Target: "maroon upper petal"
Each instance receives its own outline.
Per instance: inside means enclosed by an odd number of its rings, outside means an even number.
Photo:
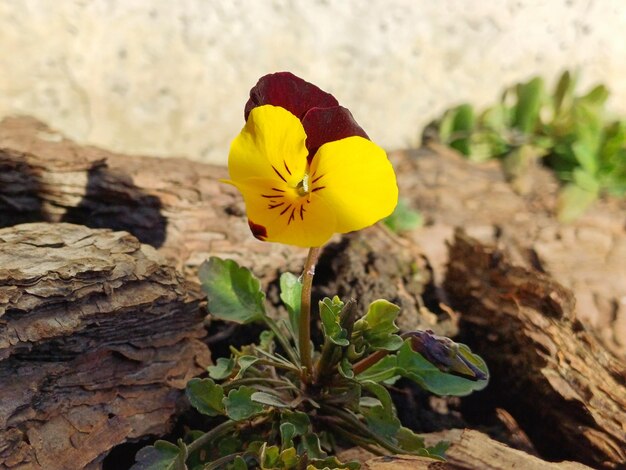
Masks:
[[[307,136],[306,145],[309,151],[310,156],[314,155],[318,148],[324,144],[330,142],[353,136],[359,136],[369,139],[364,130],[357,124],[349,110],[341,106],[326,108],[312,108],[301,120]]]
[[[245,106],[244,114],[246,121],[251,110],[258,106],[269,104],[285,108],[300,119],[311,109],[317,107],[325,108],[337,106],[338,102],[332,95],[323,91],[316,86],[288,72],[279,72],[261,77],[255,86],[250,90],[250,97]]]

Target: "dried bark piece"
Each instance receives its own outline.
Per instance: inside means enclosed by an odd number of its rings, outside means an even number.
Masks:
[[[394,455],[379,457],[361,449],[355,448],[343,452],[340,456],[344,461],[354,459],[363,462],[362,468],[366,470],[401,470],[418,469],[441,470],[508,470],[512,469],[521,470],[534,470],[538,469],[553,470],[582,470],[591,468],[577,462],[548,462],[519,450],[511,448],[478,431],[469,429],[452,429],[423,435],[428,445],[433,445],[441,441],[448,441],[451,445],[446,452],[446,462],[440,462],[420,457],[405,455]]]
[[[599,344],[577,319],[573,294],[545,274],[513,264],[502,250],[480,243],[458,231],[450,248],[450,258],[445,286],[455,308],[462,312],[462,326],[473,349],[481,354],[491,369],[490,399],[510,411],[543,456],[574,459],[596,467],[619,468],[626,466],[626,365]]]
[[[67,224],[35,223],[0,229],[0,468],[62,470],[70,468],[98,468],[100,461],[112,447],[125,441],[168,431],[187,380],[201,372],[210,360],[207,347],[198,339],[205,335],[199,293],[151,247],[141,244],[130,234]]]

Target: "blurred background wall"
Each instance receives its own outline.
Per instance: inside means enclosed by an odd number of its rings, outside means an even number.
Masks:
[[[80,142],[91,143],[121,152],[157,155],[181,155],[206,161],[225,162],[230,141],[243,126],[243,107],[250,89],[262,74],[287,69],[331,92],[352,112],[373,140],[389,149],[417,145],[422,127],[449,106],[467,101],[481,106],[495,100],[503,87],[538,73],[552,82],[562,69],[580,67],[583,86],[602,81],[611,89],[610,107],[616,112],[626,113],[626,1],[620,0],[285,0],[0,0],[0,117],[12,114],[31,114]]]

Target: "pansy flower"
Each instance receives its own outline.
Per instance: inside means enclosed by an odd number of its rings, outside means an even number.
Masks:
[[[261,240],[306,247],[322,246],[335,233],[346,233],[364,228],[389,215],[397,205],[398,191],[394,171],[384,150],[371,141],[346,108],[340,106],[333,96],[288,72],[281,72],[262,77],[251,91],[245,110],[246,123],[241,132],[232,142],[228,162],[230,178],[229,182],[238,188],[244,197],[250,227],[254,236]]]

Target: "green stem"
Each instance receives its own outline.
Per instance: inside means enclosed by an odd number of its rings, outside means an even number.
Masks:
[[[302,367],[301,372],[302,378],[305,383],[309,382],[312,371],[311,334],[311,296],[312,284],[315,271],[315,265],[321,249],[320,247],[311,247],[305,263],[302,281],[301,308],[299,323],[299,349]]]
[[[392,351],[384,350],[378,350],[353,365],[353,371],[355,376],[356,376],[375,364],[390,353]]]
[[[189,454],[197,450],[203,446],[208,443],[217,436],[221,434],[229,431],[238,425],[236,421],[229,420],[215,427],[201,436],[190,444],[187,448]]]
[[[267,384],[289,388],[297,390],[297,387],[290,382],[278,379],[272,379],[260,377],[258,378],[245,378],[234,380],[222,386],[225,390],[229,390],[243,385]]]
[[[269,328],[270,328],[281,345],[289,357],[292,362],[297,365],[299,362],[296,351],[287,339],[283,334],[278,325],[273,319],[267,316],[264,316],[264,319]]]
[[[215,470],[219,468],[224,464],[228,463],[234,460],[236,457],[245,455],[245,452],[239,452],[224,456],[206,464],[203,468],[203,470]]]

